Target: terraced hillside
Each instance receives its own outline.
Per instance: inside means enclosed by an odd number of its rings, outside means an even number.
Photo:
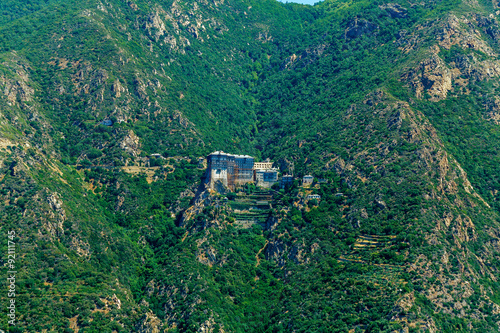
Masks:
[[[236,225],[245,228],[250,228],[255,224],[264,225],[269,218],[272,198],[272,191],[258,190],[249,195],[245,195],[241,191],[234,201],[228,203],[233,211],[232,215],[235,219]]]

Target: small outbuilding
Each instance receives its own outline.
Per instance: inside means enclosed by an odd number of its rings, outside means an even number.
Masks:
[[[303,186],[308,186],[312,184],[314,179],[315,178],[311,175],[305,175],[303,178]]]
[[[293,184],[293,176],[291,175],[285,175],[281,178],[280,183],[280,188],[284,188]]]
[[[111,126],[113,125],[113,121],[108,119],[101,121],[100,125],[101,124],[105,126]]]

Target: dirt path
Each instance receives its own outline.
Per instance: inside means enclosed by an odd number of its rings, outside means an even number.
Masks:
[[[261,252],[265,249],[268,244],[268,240],[266,240],[266,242],[264,246],[259,250],[255,257],[257,261],[256,265],[254,266],[257,267],[260,265],[260,260],[259,256]]]
[[[377,267],[385,268],[398,269],[402,269],[406,267],[404,266],[395,265],[385,264],[379,264],[367,262],[363,260],[359,259],[356,259],[346,258],[342,256],[336,259],[340,262],[347,262],[356,263],[374,266]]]

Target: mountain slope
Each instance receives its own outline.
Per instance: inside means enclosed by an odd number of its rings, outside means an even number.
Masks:
[[[497,6],[489,2],[434,1],[423,4],[364,1],[348,2],[327,0],[315,6],[285,5],[272,0],[170,1],[91,1],[75,2],[35,2],[1,18],[0,181],[2,232],[16,230],[21,272],[18,276],[18,324],[11,331],[155,332],[314,332],[497,331],[500,321],[498,182],[498,48]],[[204,170],[196,158],[220,149],[275,160],[283,173],[310,174],[325,180],[309,190],[297,185],[269,195],[272,205],[266,222],[243,229],[236,220],[238,201],[226,203],[200,186]],[[308,193],[321,194],[320,203],[304,200]],[[262,196],[247,186],[247,196]],[[12,3],[0,7],[12,12]]]

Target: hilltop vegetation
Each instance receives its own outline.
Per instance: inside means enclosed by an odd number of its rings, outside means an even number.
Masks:
[[[327,0],[313,7],[269,0],[71,1],[3,1],[0,7],[0,210],[2,235],[15,229],[19,256],[17,324],[10,332],[359,332],[496,332],[500,324],[499,233],[500,142],[498,89],[500,72],[498,6],[492,2],[430,1],[425,3]],[[297,182],[287,190],[273,191],[266,212],[235,212],[242,200],[226,203],[221,196],[201,188],[204,169],[197,159],[217,149],[274,160],[283,173],[311,174],[326,181],[304,190]],[[259,223],[241,227],[234,219],[257,215]],[[303,200],[306,192],[322,195],[319,202]],[[8,318],[0,317],[2,329]]]

